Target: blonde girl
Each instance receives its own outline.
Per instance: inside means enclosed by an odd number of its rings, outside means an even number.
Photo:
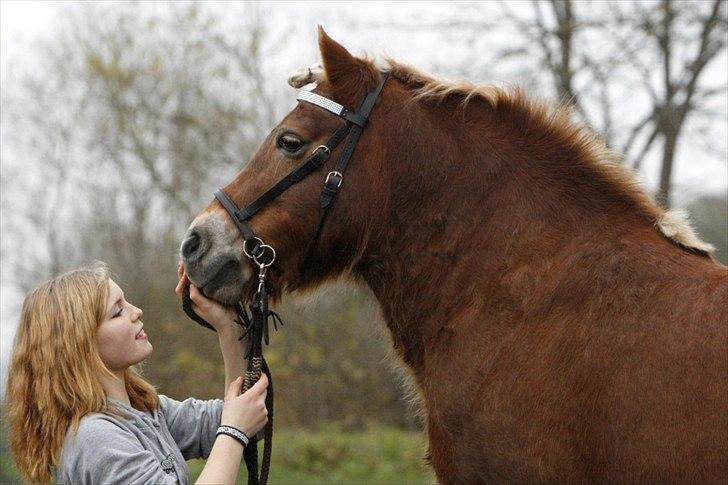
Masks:
[[[260,430],[268,420],[264,405],[267,383],[264,377],[245,394],[240,395],[241,375],[245,367],[240,330],[229,311],[207,299],[193,285],[190,289],[194,310],[217,329],[225,366],[226,390],[225,401],[188,399],[180,402],[159,394],[134,368],[151,354],[153,349],[142,320],[142,310],[126,301],[122,289],[111,279],[106,265],[98,263],[92,266],[71,271],[40,285],[25,297],[9,370],[6,400],[10,429],[10,447],[23,477],[31,482],[86,483],[125,483],[186,484],[191,480],[184,460],[198,457],[209,458],[197,483],[233,483],[237,474],[246,438]],[[188,282],[181,273],[178,294]]]

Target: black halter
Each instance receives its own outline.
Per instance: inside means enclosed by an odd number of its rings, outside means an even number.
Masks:
[[[246,355],[248,365],[242,391],[247,391],[259,378],[262,372],[268,376],[269,382],[266,404],[268,411],[268,422],[264,431],[265,445],[259,476],[258,471],[257,436],[252,436],[244,451],[249,485],[263,484],[267,483],[272,445],[273,407],[273,388],[271,375],[262,354],[263,340],[267,345],[269,337],[268,321],[273,320],[274,326],[281,322],[277,314],[268,308],[268,290],[266,286],[266,270],[276,259],[275,250],[257,237],[248,224],[249,219],[286,190],[322,166],[328,159],[335,148],[346,138],[346,143],[333,171],[326,176],[320,199],[320,214],[317,228],[304,253],[304,262],[320,235],[328,211],[343,182],[343,175],[358,140],[368,120],[375,103],[388,77],[388,73],[382,73],[382,77],[377,87],[367,95],[356,112],[349,110],[340,104],[309,91],[300,91],[298,100],[314,104],[346,120],[346,124],[334,132],[324,145],[318,146],[304,163],[290,173],[245,208],[239,209],[221,188],[213,194],[229,214],[244,238],[243,251],[259,267],[258,284],[250,305],[250,317],[242,302],[237,305],[238,323],[244,327],[244,336],[249,336],[249,345]],[[214,330],[212,326],[194,312],[187,287],[183,301],[183,308],[190,318],[202,325]]]
[[[343,182],[343,175],[376,101],[388,77],[384,72],[378,86],[366,96],[358,110],[354,112],[335,102],[309,91],[301,91],[297,99],[321,107],[346,120],[346,124],[337,130],[324,144],[317,147],[305,162],[291,172],[245,208],[239,209],[222,189],[217,190],[214,195],[229,214],[243,236],[245,253],[258,265],[271,263],[275,258],[275,251],[254,234],[248,223],[249,219],[289,188],[299,182],[322,166],[328,159],[333,151],[348,135],[348,139],[333,171],[329,172],[325,180],[320,199],[320,213],[318,226],[313,238],[306,249],[306,255],[319,236],[329,209]]]

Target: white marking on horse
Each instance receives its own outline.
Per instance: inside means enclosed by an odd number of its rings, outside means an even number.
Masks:
[[[657,227],[665,236],[681,245],[685,247],[696,249],[707,253],[711,253],[716,249],[712,245],[701,240],[695,232],[690,223],[687,212],[678,209],[666,210],[654,223]]]

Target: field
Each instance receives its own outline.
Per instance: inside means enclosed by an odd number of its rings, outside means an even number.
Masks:
[[[348,432],[333,425],[310,431],[302,429],[274,430],[273,449],[270,478],[270,484],[434,484],[434,476],[423,461],[426,445],[424,437],[421,433],[382,427],[372,427],[365,430]],[[198,476],[204,464],[203,460],[188,461],[193,480]],[[242,464],[238,483],[247,483],[247,474]],[[261,445],[258,453],[262,453]]]
[[[427,485],[435,483],[434,476],[423,460],[426,447],[425,439],[422,433],[389,427],[375,426],[356,431],[345,431],[336,425],[326,425],[315,430],[297,429],[274,430],[274,443],[269,484],[417,484]],[[18,484],[22,483],[10,458],[5,452],[0,457],[0,484]],[[194,482],[204,466],[204,460],[190,460],[188,464]],[[237,484],[247,484],[247,475],[242,464]],[[262,444],[258,450],[262,454]]]

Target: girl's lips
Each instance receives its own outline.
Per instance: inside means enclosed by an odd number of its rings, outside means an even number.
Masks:
[[[147,336],[144,330],[143,329],[137,334],[136,339],[147,339]]]

